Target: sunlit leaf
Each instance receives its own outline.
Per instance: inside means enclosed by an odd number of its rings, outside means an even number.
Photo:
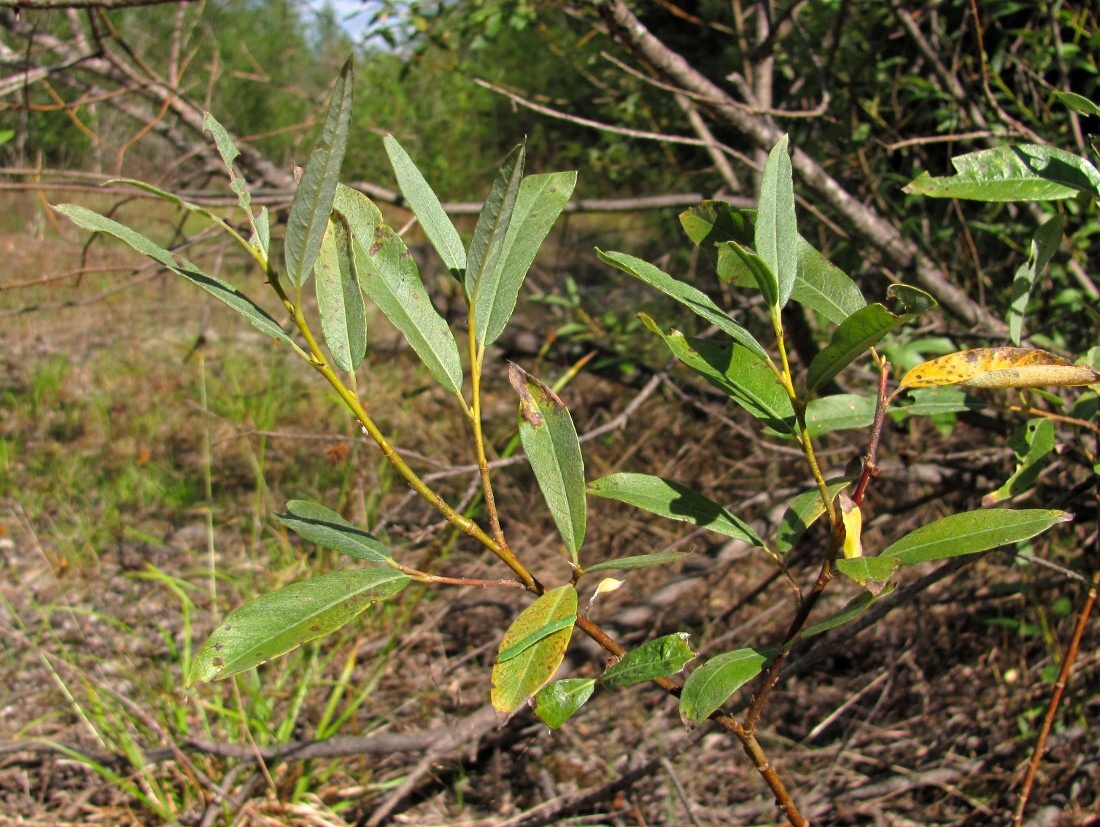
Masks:
[[[571,585],[565,585],[544,594],[520,614],[506,632],[498,650],[498,659],[493,668],[491,698],[493,707],[502,714],[511,715],[550,681],[563,659],[577,615],[577,594]],[[500,660],[500,653],[507,655],[506,659]]]
[[[769,307],[779,307],[779,285],[775,275],[766,261],[751,250],[733,241],[724,243],[719,251],[720,262],[724,254],[732,254],[738,260],[739,269],[743,269],[750,274],[755,284],[760,291]],[[726,268],[722,267],[719,271],[720,277]]]
[[[950,354],[922,363],[903,375],[899,389],[949,385],[960,385],[968,387],[1005,388],[1054,386],[1077,386],[1100,382],[1100,374],[1087,365],[1075,365],[1068,360],[1045,351],[1026,348],[1000,347],[971,349]]]
[[[820,634],[843,625],[857,618],[869,609],[873,603],[889,595],[895,587],[894,582],[889,582],[881,591],[873,593],[869,591],[865,591],[848,602],[843,608],[817,623],[803,628],[791,643]]]
[[[647,328],[661,337],[672,352],[687,366],[701,375],[762,422],[778,432],[792,434],[795,429],[795,417],[791,400],[768,363],[746,348],[731,342],[705,340],[685,337],[678,331],[665,332],[646,314],[638,315]]]
[[[591,494],[620,501],[667,518],[691,523],[726,536],[742,540],[756,547],[764,547],[764,542],[749,525],[723,507],[690,488],[674,481],[647,474],[622,472],[603,477],[590,483],[588,489]]]
[[[487,298],[480,300],[481,312],[491,313],[492,301],[500,286],[501,269],[504,261],[505,240],[513,214],[521,183],[526,150],[521,144],[507,156],[493,184],[479,215],[470,248],[465,276],[466,293],[475,309],[475,322],[479,324],[488,322],[488,317],[482,318],[478,315],[479,296],[484,293]],[[484,337],[479,334],[477,340],[482,341]]]
[[[775,279],[778,307],[783,308],[789,299],[797,274],[797,232],[792,164],[788,151],[788,139],[785,134],[771,150],[762,171],[754,239],[755,251]]]
[[[882,305],[877,303],[866,306],[849,317],[835,330],[830,342],[812,361],[807,373],[807,388],[812,391],[818,389],[833,379],[841,370],[876,344],[888,333],[900,325],[904,319],[893,314]]]
[[[896,558],[901,567],[929,561],[982,552],[1012,543],[1028,539],[1059,523],[1071,520],[1073,515],[1057,510],[1031,509],[987,509],[951,515],[916,529],[887,548],[879,556],[885,558]]]
[[[603,261],[633,276],[666,294],[690,309],[762,359],[768,359],[768,354],[749,332],[718,307],[708,296],[692,286],[678,280],[645,261],[622,253],[608,253],[597,250],[598,257]]]
[[[808,403],[805,416],[807,428],[812,439],[825,433],[840,430],[866,428],[872,423],[877,402],[873,397],[850,394],[835,394],[827,397],[814,398]]]
[[[662,551],[649,554],[624,557],[606,561],[585,567],[584,574],[612,570],[634,570],[648,568],[676,562],[688,556],[690,552]]]
[[[951,158],[957,174],[951,177],[933,178],[926,171],[904,188],[906,192],[933,197],[968,199],[998,202],[1049,200],[1070,198],[1083,191],[1100,198],[1100,172],[1087,160],[1053,147],[1039,145],[1000,146]]]
[[[626,686],[646,682],[678,673],[696,655],[689,646],[687,633],[675,633],[648,641],[636,648],[627,652],[618,662],[607,669],[599,679],[604,686]]]
[[[352,98],[352,60],[348,59],[334,88],[325,124],[300,180],[289,210],[284,247],[284,255],[287,275],[292,284],[300,286],[310,277],[324,236],[334,200],[340,170],[348,139]]]
[[[372,240],[360,238],[353,224],[353,246],[355,268],[361,288],[403,335],[426,366],[447,391],[458,394],[464,377],[457,344],[446,321],[433,306],[420,278],[415,261],[402,240],[393,229],[383,224],[375,227]]]
[[[306,540],[324,548],[329,548],[359,559],[384,563],[392,559],[388,550],[372,535],[354,526],[337,513],[320,504],[302,500],[291,500],[286,505],[287,513],[274,515],[276,520]]]
[[[548,684],[534,696],[534,712],[550,729],[557,729],[567,721],[591,696],[595,688],[596,680],[589,678],[568,678]]]
[[[894,558],[872,557],[859,556],[852,558],[844,558],[836,561],[836,567],[839,572],[853,580],[873,593],[879,593],[899,566],[898,560]]]
[[[328,634],[348,623],[374,602],[391,597],[401,591],[410,582],[407,576],[387,566],[372,566],[367,568],[334,572],[292,584],[260,597],[234,611],[214,630],[193,661],[187,677],[187,684],[229,677],[278,657],[309,641]]]
[[[1017,496],[1031,488],[1041,472],[1048,465],[1050,456],[1055,447],[1054,425],[1050,419],[1033,419],[1018,429],[1009,440],[1017,456],[1017,466],[1014,472],[998,490],[983,497],[982,504],[985,508]]]
[[[759,674],[767,663],[777,654],[774,650],[766,648],[744,648],[713,656],[692,672],[682,690],[679,707],[680,717],[687,726],[694,726],[706,719],[717,710],[740,688]]]
[[[945,386],[914,389],[910,391],[909,396],[912,400],[912,404],[892,407],[889,412],[898,419],[907,416],[931,416],[977,410],[987,407],[985,403],[961,390]]]
[[[365,305],[352,262],[351,245],[348,228],[343,219],[329,222],[315,265],[315,284],[323,335],[334,363],[342,370],[350,372],[356,370],[365,357],[367,343]]]
[[[1063,236],[1064,218],[1061,214],[1056,214],[1037,229],[1031,243],[1030,251],[1027,261],[1018,268],[1013,279],[1012,296],[1008,317],[1010,332],[1010,339],[1013,345],[1020,345],[1023,321],[1032,288],[1038,276],[1046,267],[1054,253],[1058,250]]]
[[[403,196],[416,216],[425,234],[450,272],[461,281],[464,277],[467,264],[466,251],[456,228],[444,211],[438,198],[410,157],[392,135],[384,137],[384,145]]]
[[[519,419],[519,432],[524,449],[554,521],[573,560],[577,563],[577,552],[583,543],[586,527],[586,499],[583,462],[578,436],[568,409],[552,389],[514,364],[509,365],[509,381],[520,398]]]
[[[119,223],[77,205],[63,204],[54,208],[85,229],[109,234],[125,242],[134,249],[202,288],[219,300],[235,310],[261,331],[288,344],[293,345],[293,341],[276,321],[261,308],[229,284],[203,272],[195,265],[184,258],[171,253],[142,235]]]
[[[482,281],[475,306],[477,340],[479,344],[493,344],[504,330],[515,309],[519,291],[540,246],[571,197],[577,181],[577,172],[567,172],[527,176],[521,184],[504,244],[504,261],[499,270],[499,282],[491,289]]]
[[[776,551],[784,555],[795,545],[809,527],[825,514],[825,508],[819,488],[812,488],[800,494],[793,499],[784,514],[776,533]],[[829,497],[833,499],[851,484],[852,478],[844,478],[829,482],[827,486]]]

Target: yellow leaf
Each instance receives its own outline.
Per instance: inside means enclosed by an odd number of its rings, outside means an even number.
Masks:
[[[845,493],[841,493],[838,497],[842,513],[842,519],[845,529],[845,537],[843,545],[843,554],[846,559],[862,557],[861,533],[862,529],[862,515],[859,506]]]
[[[1010,347],[972,349],[958,352],[925,362],[908,371],[901,380],[900,389],[952,385],[989,388],[1013,388],[1051,386],[1079,386],[1100,382],[1100,373],[1085,365],[1076,365],[1063,358],[1042,350]]]

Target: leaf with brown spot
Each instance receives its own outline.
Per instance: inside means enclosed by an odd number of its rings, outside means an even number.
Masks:
[[[990,388],[1013,388],[1055,386],[1080,386],[1100,382],[1100,373],[1085,365],[1076,365],[1063,358],[1042,350],[1010,347],[972,349],[949,354],[923,363],[908,371],[901,380],[900,389],[953,385]]]

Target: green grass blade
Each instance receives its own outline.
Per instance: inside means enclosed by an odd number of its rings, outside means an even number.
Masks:
[[[387,135],[384,139],[385,148],[402,194],[417,218],[425,234],[450,272],[462,282],[467,264],[466,251],[456,228],[444,211],[438,198],[410,157],[392,135]]]
[[[881,557],[896,558],[900,566],[905,566],[964,555],[978,553],[1031,538],[1057,524],[1071,520],[1073,515],[1059,510],[1031,509],[988,509],[952,515],[916,529],[881,552]]]
[[[369,568],[334,572],[295,583],[260,597],[232,612],[210,636],[197,655],[187,677],[187,684],[230,677],[288,652],[309,641],[328,634],[348,623],[374,602],[391,597],[401,591],[410,582],[407,576],[389,567],[373,566]]]
[[[287,275],[291,283],[299,287],[309,278],[321,245],[333,204],[340,170],[349,134],[352,97],[352,61],[348,59],[335,85],[325,124],[316,146],[311,154],[292,201],[287,223],[284,250]]]
[[[292,346],[294,342],[276,321],[261,308],[229,284],[200,270],[192,263],[180,256],[176,256],[134,230],[80,206],[62,203],[54,208],[82,228],[96,232],[104,232],[121,240],[138,252],[151,258],[170,270],[201,287],[220,301],[233,308],[261,331]]]
[[[475,301],[475,325],[478,345],[488,345],[496,341],[503,332],[514,311],[520,289],[539,248],[556,220],[568,203],[576,184],[577,172],[569,172],[527,176],[521,183],[504,244],[503,265],[499,268],[495,286],[482,281]]]

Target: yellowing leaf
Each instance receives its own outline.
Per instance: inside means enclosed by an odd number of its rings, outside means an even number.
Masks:
[[[1000,347],[966,350],[946,355],[920,364],[905,374],[900,383],[901,388],[917,388],[948,385],[960,385],[970,387],[998,388],[1089,385],[1100,381],[1100,373],[1085,365],[1076,365],[1063,358],[1045,351],[1026,348]]]
[[[845,529],[845,537],[843,545],[843,554],[846,559],[860,558],[863,554],[861,541],[862,523],[862,516],[860,507],[843,491],[838,498],[841,508],[843,522]]]

